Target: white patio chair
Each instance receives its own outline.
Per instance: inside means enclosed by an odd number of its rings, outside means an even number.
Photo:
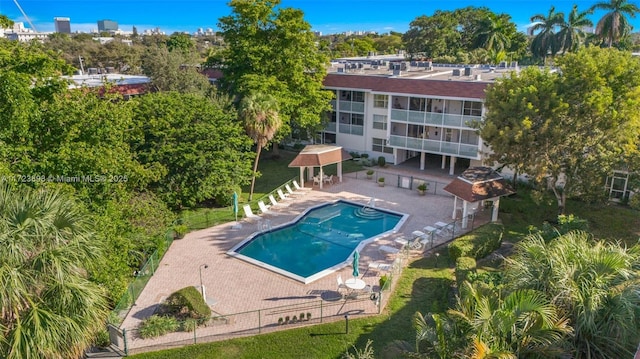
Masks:
[[[286,190],[288,195],[295,196],[302,195],[306,194],[303,192],[299,192],[293,191],[289,185],[290,184],[286,184],[285,187]]]
[[[333,175],[329,175],[331,176],[325,176],[324,181],[326,183],[333,184]]]
[[[313,179],[313,183],[314,187],[316,185],[320,186],[321,182],[321,180],[319,176],[314,176]]]
[[[259,216],[254,214],[249,204],[245,204],[247,205],[243,205],[243,210],[245,215],[245,219],[250,220],[248,221],[259,220],[260,218]]]
[[[270,210],[268,205],[267,205],[261,200],[259,201],[258,202],[258,206],[262,214],[269,214],[274,212]]]
[[[277,192],[280,199],[280,200],[285,201],[285,200],[289,200],[292,198],[290,198],[286,195],[283,193],[282,189],[278,189]]]
[[[270,194],[269,197],[270,202],[272,207],[285,207],[289,205],[281,202],[277,202],[273,194]]]
[[[337,292],[341,294],[341,290],[348,290],[348,288],[344,282],[340,274],[337,277]]]
[[[310,188],[302,187],[300,186],[296,180],[293,180],[293,186],[295,187],[296,191],[307,191],[311,190]]]

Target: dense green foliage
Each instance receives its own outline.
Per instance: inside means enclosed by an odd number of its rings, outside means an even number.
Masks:
[[[321,124],[321,114],[330,110],[331,92],[323,90],[323,83],[329,58],[317,50],[315,43],[316,39],[309,24],[304,20],[302,11],[296,9],[279,7],[280,1],[258,1],[234,0],[229,3],[232,14],[219,19],[219,24],[226,47],[209,59],[208,65],[220,68],[224,75],[220,82],[223,89],[240,98],[256,91],[272,95],[278,103],[279,113],[283,123],[282,129],[275,139],[280,139],[294,128],[305,129],[301,134],[306,136],[308,128],[314,131]]]
[[[476,270],[476,262],[475,258],[467,257],[463,257],[456,258],[455,268],[455,272],[456,282],[459,286],[467,279],[468,275]]]
[[[149,94],[136,100],[133,119],[135,123],[135,134],[131,146],[139,161],[144,167],[153,170],[155,177],[149,187],[172,208],[190,207],[223,193],[230,193],[239,185],[244,185],[251,176],[250,165],[250,139],[243,133],[241,124],[235,122],[235,113],[223,108],[201,96],[168,92]]]
[[[515,255],[507,259],[505,271],[505,283],[511,288],[523,288],[541,291],[568,319],[575,333],[568,340],[575,358],[616,358],[631,357],[640,339],[640,246],[627,248],[615,243],[607,243],[595,240],[586,232],[571,232],[547,242],[539,236],[533,236],[518,244]]]
[[[88,214],[83,206],[61,191],[46,189],[35,190],[24,186],[12,186],[5,182],[0,187],[0,335],[0,357],[10,359],[49,358],[78,358],[92,341],[94,336],[102,327],[107,315],[106,293],[99,285],[89,280],[88,274],[103,258],[102,243],[93,238]]]
[[[488,159],[510,166],[520,173],[525,172],[544,187],[549,186],[555,194],[560,212],[564,211],[567,197],[578,196],[584,200],[597,200],[603,197],[603,180],[616,168],[637,163],[640,155],[640,113],[636,110],[640,104],[640,64],[628,54],[612,49],[602,49],[592,47],[558,58],[559,74],[532,68],[499,80],[488,89],[486,101],[487,111],[486,119],[480,126],[480,134],[484,141],[490,145],[493,152]]]
[[[140,325],[138,329],[138,332],[141,338],[145,339],[158,337],[169,333],[178,330],[179,326],[178,322],[175,317],[166,316],[152,315],[144,320]]]
[[[456,239],[448,245],[448,250],[450,258],[454,261],[461,257],[469,257],[477,259],[484,258],[492,252],[499,248],[502,242],[502,238],[504,229],[502,225],[491,223],[480,227],[477,229]]]

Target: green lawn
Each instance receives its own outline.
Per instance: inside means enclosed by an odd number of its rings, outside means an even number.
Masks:
[[[453,263],[449,263],[447,251],[442,248],[436,264],[436,257],[423,258],[410,263],[399,278],[394,292],[383,314],[378,316],[350,320],[349,334],[345,334],[345,325],[344,321],[213,343],[193,345],[178,349],[136,355],[131,358],[327,358],[341,358],[342,354],[353,347],[363,348],[369,339],[373,340],[373,345],[377,358],[393,358],[393,340],[403,340],[413,344],[414,334],[412,319],[415,312],[442,312],[453,304],[452,286],[454,282]],[[637,243],[640,233],[640,217],[639,212],[615,205],[596,206],[569,200],[567,212],[588,220],[592,232],[599,238],[622,240],[629,244]],[[554,221],[558,214],[552,198],[546,198],[541,204],[534,201],[529,191],[520,188],[518,195],[501,200],[500,217],[505,225],[505,240],[517,242],[529,233],[529,225],[540,227],[544,221]],[[297,169],[289,169],[285,166],[296,155],[282,151],[280,159],[269,159],[261,161],[261,171],[265,172],[256,184],[257,192],[263,194],[282,184],[283,180],[292,178],[298,174]],[[335,173],[335,169],[327,168],[328,173]]]

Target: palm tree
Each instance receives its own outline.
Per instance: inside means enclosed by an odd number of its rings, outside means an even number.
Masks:
[[[253,195],[256,176],[261,151],[275,135],[282,125],[278,110],[278,104],[272,96],[259,93],[246,95],[239,104],[239,116],[244,125],[246,131],[248,135],[257,144],[256,157],[254,163],[253,174],[249,198],[250,201]]]
[[[498,15],[494,13],[489,13],[487,17],[481,21],[481,26],[478,32],[477,38],[477,42],[479,46],[489,51],[495,50],[500,51],[508,49],[511,45],[511,41],[509,37],[511,32],[515,32],[514,25],[510,20],[509,16],[505,14]]]
[[[524,289],[519,289],[512,292],[503,297],[499,290],[489,288],[478,282],[472,284],[465,281],[462,286],[461,292],[456,309],[447,311],[449,315],[460,320],[470,328],[470,338],[474,343],[471,349],[471,358],[511,358],[554,357],[563,353],[561,346],[566,335],[570,333],[571,329],[566,319],[561,317],[556,307],[545,298],[543,293],[534,290]]]
[[[533,31],[540,31],[535,36],[531,43],[531,50],[534,55],[543,58],[545,62],[548,55],[550,54],[553,56],[559,51],[560,47],[555,31],[558,26],[564,21],[564,13],[555,13],[555,7],[551,6],[549,12],[546,16],[542,14],[537,14],[531,17],[530,21],[534,24],[531,29]]]
[[[591,11],[598,10],[603,10],[608,11],[598,22],[596,26],[596,34],[600,36],[606,43],[608,47],[612,47],[614,43],[618,42],[625,36],[630,33],[631,27],[627,18],[626,15],[635,18],[636,13],[640,12],[640,8],[636,5],[625,0],[612,0],[595,3],[590,9]]]
[[[580,12],[578,10],[577,5],[574,5],[570,13],[567,21],[564,21],[559,24],[560,30],[558,33],[558,38],[560,43],[560,47],[563,53],[567,51],[572,52],[577,50],[585,42],[586,34],[583,30],[583,28],[593,26],[593,22],[586,17],[592,13],[591,10]]]
[[[515,288],[526,288],[544,292],[569,318],[575,332],[571,340],[574,358],[615,358],[632,357],[635,346],[640,340],[640,274],[640,245],[628,249],[616,243],[595,242],[587,232],[573,231],[546,242],[540,235],[533,236],[519,243],[515,255],[506,260],[505,283],[509,283]]]
[[[5,184],[0,187],[0,339],[0,357],[8,359],[29,358],[79,358],[90,344],[98,330],[103,329],[107,313],[106,297],[103,289],[88,279],[88,271],[102,259],[100,248],[90,234],[86,215],[76,203],[58,191],[17,188]]]

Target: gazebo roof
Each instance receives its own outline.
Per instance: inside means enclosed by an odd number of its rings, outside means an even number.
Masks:
[[[350,154],[341,147],[339,146],[320,144],[322,145],[307,145],[294,159],[288,166],[291,167],[318,167],[341,162],[352,158]]]
[[[444,187],[444,190],[468,202],[476,202],[498,197],[511,195],[516,192],[512,188],[502,176],[491,168],[487,167],[471,167],[463,172],[461,175]]]

